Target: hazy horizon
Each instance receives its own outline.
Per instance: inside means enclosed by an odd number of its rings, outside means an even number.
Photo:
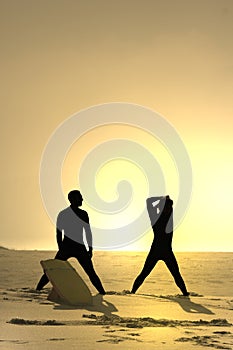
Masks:
[[[54,249],[20,249],[11,247],[7,247],[0,245],[0,249],[4,250],[23,251],[28,251],[55,252],[58,250]],[[121,249],[111,250],[106,250],[94,249],[94,253],[95,251],[100,252],[111,252],[115,253],[119,252],[119,253],[123,252],[128,253],[145,253],[149,251],[147,250],[126,250]],[[200,251],[191,251],[193,250],[187,251],[182,251],[172,249],[176,253],[233,253],[233,251]],[[52,256],[51,258],[53,258]]]

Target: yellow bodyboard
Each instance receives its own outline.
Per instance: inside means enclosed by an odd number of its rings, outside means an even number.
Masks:
[[[68,261],[64,261],[56,259],[51,259],[40,262],[43,268],[53,287],[52,291],[48,297],[49,300],[67,304],[72,305],[77,305],[92,304],[92,296],[90,291],[87,285]]]

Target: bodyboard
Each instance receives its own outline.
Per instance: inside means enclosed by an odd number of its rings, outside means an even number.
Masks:
[[[40,262],[47,276],[53,287],[52,291],[48,297],[49,300],[67,304],[72,305],[77,305],[92,304],[92,296],[90,291],[87,285],[68,261],[64,261],[56,259],[51,259]]]

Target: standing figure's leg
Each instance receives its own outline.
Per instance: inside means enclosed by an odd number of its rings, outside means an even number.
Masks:
[[[176,284],[179,288],[185,297],[189,295],[189,293],[186,288],[184,281],[180,273],[177,261],[175,257],[173,252],[172,251],[168,253],[168,254],[164,260],[165,263],[167,267],[171,273],[174,279]]]
[[[149,275],[155,266],[159,259],[158,260],[157,254],[156,254],[151,250],[148,255],[144,264],[144,266],[141,272],[137,277],[134,282],[131,292],[131,293],[135,293],[142,284],[147,276]]]
[[[89,276],[90,280],[100,294],[105,295],[106,293],[99,278],[94,269],[92,261],[90,257],[87,252],[86,250],[85,252],[81,252],[77,255],[75,256],[84,270],[87,274]]]
[[[42,290],[45,285],[49,282],[49,280],[46,274],[44,273],[40,279],[37,285],[36,290],[40,291],[41,290]],[[64,261],[68,259],[70,257],[63,251],[59,250],[56,255],[54,259],[62,260]]]

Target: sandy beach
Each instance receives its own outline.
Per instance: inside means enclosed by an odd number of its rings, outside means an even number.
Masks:
[[[93,306],[74,306],[62,305],[46,300],[51,288],[50,284],[40,293],[34,289],[42,271],[38,261],[52,258],[55,252],[29,251],[14,251],[1,249],[1,310],[0,323],[1,327],[0,348],[5,349],[118,349],[203,349],[209,347],[216,349],[233,349],[233,298],[232,283],[233,253],[176,253],[182,275],[191,294],[189,298],[181,296],[166,268],[162,262],[157,265],[155,269],[135,296],[128,293],[134,279],[142,266],[146,253],[136,252],[95,252],[93,259],[97,271],[107,291],[105,296],[99,296],[75,260],[70,259],[71,264],[75,267],[88,285],[93,295]]]

